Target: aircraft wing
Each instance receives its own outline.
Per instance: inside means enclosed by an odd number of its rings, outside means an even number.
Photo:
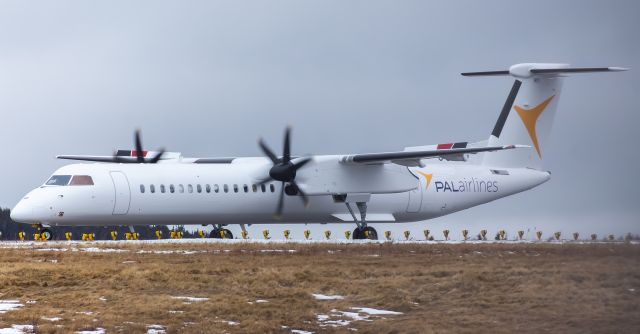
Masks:
[[[58,159],[73,160],[83,161],[98,162],[103,162],[116,163],[128,160],[127,162],[135,162],[137,157],[127,157],[105,156],[100,156],[78,155],[59,155],[55,157]]]
[[[453,156],[458,156],[466,154],[475,154],[483,152],[491,152],[519,148],[526,148],[529,146],[521,145],[508,145],[506,146],[493,146],[485,147],[463,148],[438,149],[434,150],[409,151],[389,152],[375,153],[359,154],[343,156],[340,161],[343,163],[360,164],[376,164],[393,163],[405,166],[420,166],[420,159],[438,158],[447,159]]]

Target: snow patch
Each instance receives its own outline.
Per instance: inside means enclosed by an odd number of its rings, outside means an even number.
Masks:
[[[313,297],[317,300],[340,300],[344,299],[344,297],[340,295],[330,295],[316,294],[312,294]]]
[[[166,331],[162,325],[148,325],[147,327],[146,325],[147,332],[145,333],[150,334],[162,334],[166,333]]]
[[[259,299],[254,302],[256,303],[268,303],[268,300]]]
[[[7,312],[16,310],[24,306],[25,305],[21,304],[19,300],[0,300],[0,314],[3,314]]]
[[[97,328],[94,330],[77,331],[74,333],[79,334],[105,334],[106,332],[104,328]]]
[[[0,334],[21,334],[34,333],[34,329],[32,325],[13,325],[9,328],[0,328]]]
[[[361,307],[352,307],[349,309],[356,310],[360,313],[365,313],[371,315],[399,315],[403,314],[402,312],[398,312],[385,310],[380,310],[371,308]]]
[[[293,329],[292,328],[291,333],[300,334],[314,334],[314,332],[307,331],[301,330]]]
[[[62,318],[58,317],[44,317],[44,316],[40,318],[43,320],[49,321],[53,322],[56,322],[62,320]]]
[[[199,302],[208,301],[209,299],[210,298],[202,297],[197,297],[179,296],[173,296],[170,298],[176,299],[183,300],[185,304],[189,304],[193,302]]]

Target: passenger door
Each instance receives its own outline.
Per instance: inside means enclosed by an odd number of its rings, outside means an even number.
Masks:
[[[123,172],[117,171],[111,171],[110,173],[114,186],[114,202],[113,215],[126,215],[129,210],[131,198],[130,187],[128,180],[126,176]]]

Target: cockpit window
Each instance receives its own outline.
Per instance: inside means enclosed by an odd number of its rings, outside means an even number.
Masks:
[[[94,183],[91,176],[87,175],[74,175],[71,180],[70,184],[68,185],[75,186],[90,185],[94,185]]]
[[[70,175],[53,175],[50,179],[46,181],[45,185],[50,186],[66,186],[69,182],[72,176]]]

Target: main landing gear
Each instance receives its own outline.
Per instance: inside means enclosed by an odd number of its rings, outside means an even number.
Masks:
[[[356,202],[357,209],[360,213],[360,218],[362,219],[358,220],[349,202],[345,202],[345,203],[353,219],[357,226],[354,230],[352,236],[354,240],[370,239],[371,240],[378,240],[377,231],[372,227],[367,226],[366,220],[367,202],[361,201]]]
[[[219,239],[233,239],[233,235],[231,231],[229,229],[223,228],[223,225],[219,224],[214,224],[213,227],[214,227],[209,236],[210,238]]]

